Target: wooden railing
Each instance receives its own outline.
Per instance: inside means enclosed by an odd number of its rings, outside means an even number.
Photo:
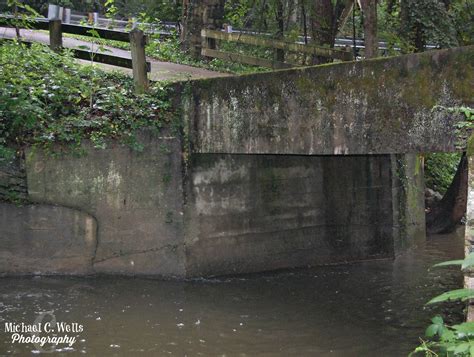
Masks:
[[[131,58],[122,57],[107,53],[77,48],[71,48],[74,57],[85,60],[89,60],[93,59],[94,62],[102,63],[115,66],[133,69],[133,76],[137,92],[144,92],[148,87],[148,81],[147,74],[151,69],[151,63],[146,61],[145,50],[145,46],[147,42],[147,37],[142,30],[135,29],[130,32],[126,32],[76,25],[61,23],[61,20],[26,20],[17,21],[11,17],[0,17],[0,26],[14,27],[20,23],[23,28],[49,31],[50,45],[51,49],[57,51],[63,48],[63,33],[67,33],[84,36],[130,43]]]
[[[217,58],[224,60],[276,69],[288,68],[297,66],[297,65],[279,61],[255,57],[242,54],[222,51],[211,47],[210,42],[216,40],[233,42],[237,43],[270,48],[309,55],[313,55],[331,58],[343,61],[351,61],[353,56],[350,50],[339,50],[311,45],[302,44],[240,33],[230,33],[214,30],[204,29],[201,31],[202,43],[201,55],[208,57]]]

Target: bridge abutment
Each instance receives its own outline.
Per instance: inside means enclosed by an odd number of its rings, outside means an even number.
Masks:
[[[27,152],[26,169],[28,196],[32,203],[66,208],[89,216],[97,222],[93,233],[95,246],[84,259],[85,266],[75,272],[73,266],[68,271],[67,260],[55,255],[48,258],[47,253],[54,247],[69,244],[86,228],[80,223],[55,217],[60,208],[44,210],[45,221],[54,221],[55,227],[48,230],[50,244],[44,244],[44,230],[28,230],[30,220],[14,219],[25,215],[13,213],[28,210],[11,204],[3,212],[10,212],[11,222],[0,227],[1,254],[15,253],[18,258],[14,270],[5,265],[1,266],[3,274],[39,273],[46,274],[67,272],[73,274],[96,273],[182,277],[234,274],[316,265],[341,263],[393,257],[412,243],[417,232],[424,232],[423,175],[419,160],[413,155],[325,156],[193,154],[188,162],[183,162],[179,137],[145,135],[141,138],[146,150],[140,153],[114,143],[104,150],[84,144],[85,156],[66,155],[54,158],[38,151]],[[65,241],[62,232],[75,232]],[[14,246],[15,252],[7,251]],[[62,263],[56,268],[55,261]]]
[[[452,112],[451,107],[473,104],[472,85],[473,76],[472,46],[390,58],[194,82],[188,90],[180,94],[185,135],[144,135],[141,139],[145,149],[140,153],[112,142],[104,151],[85,144],[83,157],[66,156],[52,158],[29,149],[27,161],[28,200],[41,204],[62,206],[86,213],[97,225],[93,255],[84,271],[118,274],[135,274],[174,277],[216,275],[393,257],[412,243],[416,236],[424,234],[423,170],[420,160],[410,152],[451,152],[464,150],[465,143],[457,128],[465,118]],[[19,238],[16,232],[27,232],[23,227],[8,230],[0,226],[1,249],[25,249],[34,261],[38,244],[33,229],[20,247],[7,242]],[[467,238],[470,243],[473,210],[472,157],[471,165]],[[61,240],[60,220],[52,219],[51,240]],[[83,237],[84,224],[77,224],[68,237]],[[58,273],[50,264],[34,271],[42,273]],[[31,267],[17,268],[15,272],[31,272]],[[21,226],[31,220],[11,222]],[[15,210],[15,204],[2,211]],[[80,217],[75,211],[67,217]],[[43,209],[48,214],[57,210]]]
[[[416,237],[425,236],[423,168],[417,155],[329,156],[199,154],[193,157],[187,199],[186,265],[188,275],[193,276],[245,273],[286,268],[390,258],[402,251],[412,244]]]

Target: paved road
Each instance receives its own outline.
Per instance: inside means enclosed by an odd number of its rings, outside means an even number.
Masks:
[[[173,63],[160,61],[149,59],[151,63],[151,68],[150,79],[155,81],[164,80],[175,81],[188,79],[192,79],[216,77],[230,76],[226,73],[217,72],[195,67]],[[22,37],[27,41],[32,41],[49,44],[49,35],[45,32],[30,30],[21,30]],[[67,37],[63,37],[63,46],[67,48],[77,48],[80,46],[86,46],[91,48],[92,43]],[[108,50],[104,53],[126,58],[131,58],[130,52],[112,47],[104,47]],[[0,27],[0,38],[15,38],[15,29]],[[100,66],[106,69],[122,71],[131,75],[132,70],[113,66],[100,64]]]

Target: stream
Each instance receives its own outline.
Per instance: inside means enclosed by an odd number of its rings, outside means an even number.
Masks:
[[[182,281],[164,281],[140,278],[106,277],[81,278],[71,277],[20,277],[0,279],[0,355],[22,355],[39,354],[41,350],[31,343],[21,344],[11,342],[12,334],[5,332],[5,322],[32,324],[41,312],[52,312],[57,322],[82,324],[83,332],[67,334],[77,338],[73,346],[59,345],[55,350],[68,355],[115,356],[392,356],[405,356],[417,345],[418,337],[423,335],[431,317],[439,313],[453,322],[462,319],[462,304],[439,305],[424,309],[424,304],[432,297],[447,290],[462,286],[462,276],[456,267],[429,269],[434,263],[463,257],[463,228],[453,234],[433,236],[394,260],[385,260],[343,265],[291,270],[242,276]],[[47,314],[42,322],[51,321],[52,315]]]

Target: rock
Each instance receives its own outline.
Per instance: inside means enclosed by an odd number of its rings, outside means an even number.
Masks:
[[[440,193],[429,188],[426,188],[425,191],[425,206],[428,208],[430,208],[438,202],[441,201],[443,196]]]

